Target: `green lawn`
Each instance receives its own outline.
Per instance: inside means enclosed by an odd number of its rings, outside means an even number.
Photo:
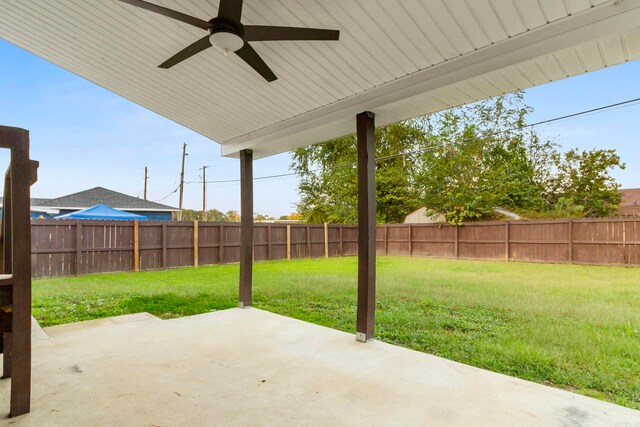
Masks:
[[[567,389],[640,410],[640,269],[623,268],[383,257],[378,259],[378,288],[376,334],[378,339],[521,378]],[[105,274],[34,281],[34,315],[44,326],[108,316],[145,311],[164,318],[188,315],[237,306],[238,265],[225,265],[152,272]],[[355,331],[357,258],[256,262],[254,277],[254,305],[259,308],[349,332]]]

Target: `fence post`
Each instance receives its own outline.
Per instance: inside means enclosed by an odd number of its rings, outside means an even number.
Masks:
[[[271,229],[271,224],[268,224],[267,227],[267,260],[271,260],[272,256],[271,254],[272,250],[272,244],[271,240],[272,236]]]
[[[225,241],[224,230],[224,224],[220,224],[219,229],[219,252],[218,256],[219,260],[219,264],[223,264],[224,262],[224,245]]]
[[[458,259],[459,259],[459,224],[456,224],[454,225],[455,229],[455,240],[454,244],[455,252],[455,258]]]
[[[162,227],[162,237],[161,235],[162,242],[161,240],[162,246],[162,267],[165,268],[167,267],[167,224],[163,222]]]
[[[288,223],[286,229],[286,250],[287,260],[291,260],[291,227]]]
[[[324,246],[325,258],[328,258],[329,256],[329,249],[328,230],[328,225],[325,221],[324,226]]]
[[[139,223],[137,219],[133,222],[133,246],[134,244],[133,253],[133,262],[134,272],[139,272]]]
[[[412,256],[413,248],[413,239],[412,226],[410,223],[409,228],[409,254],[410,258]]]
[[[311,249],[310,232],[310,228],[308,224],[306,226],[306,238],[307,250],[307,254],[308,258],[311,258]]]
[[[509,261],[510,257],[510,246],[509,221],[506,221],[505,224],[505,261]]]
[[[194,219],[193,224],[194,229],[193,234],[193,241],[194,257],[193,264],[194,262],[194,267],[198,268],[198,245],[199,247],[198,240],[198,221]]]
[[[81,275],[82,255],[82,224],[79,219],[76,222],[76,275]]]
[[[569,230],[568,231],[569,237],[568,241],[569,247],[568,253],[569,251],[569,263],[572,264],[573,262],[573,220],[569,220],[568,225]]]
[[[388,234],[389,228],[388,224],[385,224],[384,243],[384,251],[386,257],[388,254]]]
[[[339,227],[339,255],[342,256],[343,256],[343,228],[341,224]]]

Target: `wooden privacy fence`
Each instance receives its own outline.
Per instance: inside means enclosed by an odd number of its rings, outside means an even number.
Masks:
[[[45,219],[32,221],[32,257],[33,273],[35,277],[63,276],[105,272],[132,271],[240,262],[240,223],[226,223],[162,221],[90,221]],[[357,227],[348,225],[254,224],[254,257],[255,261],[288,259],[344,256],[357,254]]]
[[[583,264],[640,266],[640,218],[627,219],[617,218],[599,219],[477,222],[460,226],[423,224],[378,226],[377,254],[413,256],[429,256],[449,258]]]
[[[240,255],[240,225],[236,223],[153,221],[135,222],[113,221],[32,220],[32,256],[33,274],[37,277],[59,276],[106,272],[146,270],[238,262]],[[426,224],[380,225],[377,229],[377,251],[379,255],[415,256],[469,259],[483,259],[540,262],[640,266],[640,218],[634,219],[596,219],[473,223],[461,226]],[[260,224],[254,225],[254,261],[357,255],[357,225]]]

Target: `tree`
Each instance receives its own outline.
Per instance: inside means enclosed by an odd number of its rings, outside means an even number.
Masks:
[[[222,212],[216,209],[211,209],[207,211],[207,220],[211,222],[227,222],[228,220],[227,216]]]
[[[293,212],[289,215],[283,215],[278,218],[280,220],[301,220],[302,218],[302,217],[299,213],[295,212]]]
[[[621,158],[611,149],[597,149],[579,152],[576,148],[563,154],[563,161],[558,162],[558,174],[556,180],[556,194],[558,198],[583,208],[582,215],[590,217],[602,217],[611,216],[619,212],[619,207],[622,200],[622,196],[619,191],[620,186],[610,174],[611,170],[615,168],[625,169],[626,165],[621,162]]]
[[[542,139],[526,120],[532,109],[525,104],[523,93],[514,93],[424,117],[389,125],[376,130],[376,164],[377,218],[379,222],[401,222],[408,213],[421,206],[444,215],[447,221],[458,224],[468,220],[492,218],[497,207],[513,210],[527,216],[547,217],[554,216],[607,216],[616,213],[620,202],[619,187],[611,175],[612,170],[626,167],[614,150],[569,151],[563,154],[555,141]],[[307,222],[357,222],[356,137],[352,135],[294,151],[292,168],[301,175],[299,211]]]
[[[222,212],[216,209],[212,209],[207,211],[207,222],[225,222],[229,221],[226,215]],[[202,221],[202,211],[196,210],[186,209],[182,209],[182,219],[185,221],[192,221],[196,220],[198,221]],[[174,215],[175,219],[177,219],[177,215]]]
[[[227,221],[230,222],[240,222],[241,218],[240,214],[236,211],[235,210],[231,210],[226,213]]]
[[[254,219],[254,221],[271,221],[275,219],[274,217],[268,215],[262,214],[255,214]]]
[[[305,221],[315,223],[352,223],[357,221],[357,149],[355,136],[351,135],[320,144],[295,150],[293,154],[292,169],[301,175],[299,190],[302,199],[296,207]],[[380,159],[376,163],[377,214],[379,222],[401,222],[406,215],[420,206],[419,194],[411,181],[415,175],[412,171],[413,162],[404,152],[410,147],[415,146],[425,135],[420,123],[416,121],[406,121],[393,124],[376,130],[376,157]]]
[[[543,141],[526,125],[525,118],[532,110],[524,104],[522,94],[518,93],[499,97],[467,107],[454,109],[425,118],[425,126],[429,135],[421,157],[418,184],[422,189],[424,205],[443,214],[450,223],[461,223],[466,220],[492,217],[495,207],[541,210],[544,205],[545,181],[550,161],[554,156],[556,146],[548,141]]]

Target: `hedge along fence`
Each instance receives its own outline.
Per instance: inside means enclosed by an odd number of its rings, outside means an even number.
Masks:
[[[115,221],[32,220],[32,263],[34,277],[62,276],[106,272],[146,270],[239,262],[240,253],[240,224],[231,223],[157,221],[132,222]],[[380,225],[377,229],[377,254],[382,255],[415,256],[469,259],[640,266],[640,218],[626,219],[594,219],[471,223],[461,226],[430,224]],[[357,255],[357,225],[262,224],[254,224],[254,261],[328,257]]]

